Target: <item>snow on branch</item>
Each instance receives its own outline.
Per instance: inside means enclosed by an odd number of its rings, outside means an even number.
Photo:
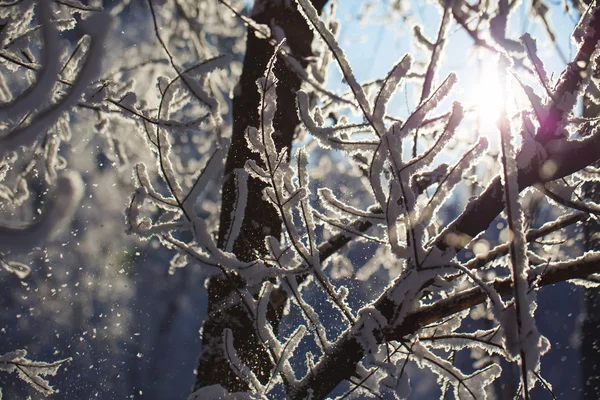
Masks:
[[[502,369],[498,364],[493,364],[478,370],[470,375],[465,374],[461,371],[449,361],[438,356],[418,341],[410,344],[411,353],[412,358],[416,359],[418,365],[422,368],[427,368],[437,375],[439,383],[448,383],[454,388],[453,392],[456,399],[474,399],[472,400],[488,399],[487,394],[486,387],[493,382],[500,376]]]
[[[373,122],[375,123],[376,133],[384,132],[384,117],[386,113],[387,104],[392,96],[395,92],[397,87],[401,81],[407,74],[411,66],[412,60],[411,55],[405,55],[391,70],[388,75],[384,80],[378,93],[374,101]]]
[[[144,110],[138,97],[127,89],[114,89],[101,82],[83,104],[100,113],[117,110],[130,116],[142,127],[157,164],[139,162],[135,169],[136,187],[125,215],[131,233],[144,240],[155,237],[167,248],[176,251],[168,272],[196,263],[220,272],[229,291],[210,305],[219,313],[225,308],[239,309],[249,322],[235,321],[213,336],[230,367],[249,391],[231,394],[223,385],[210,385],[193,393],[190,399],[227,397],[260,398],[286,391],[290,398],[325,397],[345,378],[353,385],[347,395],[403,396],[410,392],[409,362],[436,373],[441,386],[453,388],[455,397],[485,399],[485,388],[501,374],[499,365],[478,363],[470,374],[453,365],[454,352],[475,349],[511,360],[521,357],[526,391],[532,387],[530,376],[537,373],[545,342],[534,326],[535,291],[553,279],[593,279],[598,267],[590,267],[593,253],[564,265],[551,260],[542,267],[531,266],[542,259],[530,241],[583,220],[594,206],[526,233],[519,197],[524,188],[566,175],[597,159],[598,129],[587,130],[581,139],[537,141],[532,138],[547,129],[554,101],[571,104],[572,98],[556,99],[562,87],[547,88],[547,100],[522,83],[537,118],[527,109],[513,119],[523,124],[515,129],[505,114],[502,121],[502,173],[450,223],[446,207],[458,207],[451,194],[464,189],[463,181],[474,182],[480,160],[488,150],[488,139],[480,137],[468,145],[461,142],[462,130],[470,129],[467,109],[454,97],[459,78],[452,72],[438,85],[435,78],[453,17],[468,15],[464,2],[441,2],[443,13],[435,43],[414,29],[428,59],[423,65],[417,54],[402,56],[383,79],[365,83],[359,82],[336,38],[337,24],[319,16],[315,0],[295,0],[300,23],[309,25],[324,47],[322,54],[295,59],[294,36],[274,18],[262,25],[241,14],[228,1],[219,1],[248,24],[249,40],[264,44],[259,71],[243,84],[232,107],[243,97],[248,116],[234,113],[234,124],[231,159],[226,162],[227,195],[232,206],[224,211],[218,246],[214,236],[217,223],[208,210],[219,190],[205,202],[221,178],[229,122],[216,85],[206,75],[215,68],[220,68],[231,58],[218,56],[183,71],[175,60],[176,47],[165,39],[174,33],[158,25],[159,9],[149,0],[157,39],[178,77],[158,79],[157,109]],[[459,263],[455,255],[506,208],[513,239],[470,261]],[[183,166],[178,133],[189,130],[215,133],[215,142],[202,143],[205,168]],[[488,301],[496,320],[488,331],[473,331],[462,325],[471,307]],[[416,83],[420,98],[407,100],[408,115],[396,118],[388,114],[388,104],[397,90]],[[337,64],[350,91],[339,96],[320,87],[330,56]],[[513,44],[505,35],[512,4],[501,0],[492,21],[492,36],[504,44]],[[281,138],[294,135],[296,124],[279,124],[282,110],[292,111],[294,97],[298,117],[310,135],[292,145]],[[346,277],[377,290],[364,302],[354,297],[353,286],[337,278],[339,265],[348,266]],[[542,85],[550,85],[532,39],[527,35],[521,38]],[[184,115],[199,102],[204,115],[187,122],[176,121],[177,115]],[[255,204],[273,208],[272,225],[254,220],[253,214],[265,211]],[[258,1],[255,13],[266,12],[268,6],[286,8],[292,1]],[[499,270],[513,272],[511,277],[477,273],[491,263],[501,264]],[[245,335],[252,336],[262,361],[254,363],[252,351],[244,348]],[[235,254],[248,231],[254,232],[242,262]],[[307,84],[288,90],[286,73],[298,75]],[[3,268],[20,276],[26,269],[3,261]],[[295,367],[304,355],[307,368],[301,374]],[[582,205],[570,200],[571,191],[562,197],[564,204]],[[356,238],[356,246],[347,252],[342,248]],[[44,84],[46,69],[39,70],[38,81]],[[556,127],[568,124],[565,112]],[[518,128],[522,134],[520,143],[512,135]],[[306,343],[315,353],[301,354]],[[97,41],[92,34],[89,55]],[[44,111],[31,117],[30,127]],[[413,69],[427,65],[425,74]],[[4,189],[3,197],[16,197]],[[480,188],[469,186],[475,196]]]
[[[522,374],[521,384],[523,385],[525,398],[529,398],[529,385],[528,372],[539,369],[540,351],[542,347],[543,339],[537,329],[533,315],[536,305],[534,296],[536,292],[530,292],[527,280],[527,275],[529,268],[528,258],[526,253],[527,249],[523,216],[519,199],[518,172],[514,139],[509,122],[505,105],[500,115],[498,122],[501,146],[501,159],[503,171],[502,177],[504,188],[507,219],[512,238],[509,245],[514,304],[501,315],[497,315],[506,334],[505,338],[508,352],[513,358],[519,354]],[[499,63],[499,74],[502,79],[500,84],[506,85],[506,71],[509,65],[506,61],[501,59]]]
[[[81,30],[92,38],[86,58],[74,83],[63,97],[56,103],[51,105],[36,115],[26,126],[14,129],[0,139],[0,157],[11,151],[17,151],[21,147],[31,147],[40,136],[49,128],[67,111],[78,102],[88,87],[98,76],[101,70],[106,35],[111,23],[110,15],[102,13],[96,13],[80,23]],[[38,93],[37,95],[44,97],[50,97],[53,85],[44,85],[45,77],[41,83],[47,94]],[[53,40],[53,37],[46,37],[44,42]],[[46,4],[45,0],[39,2]],[[46,29],[50,32],[51,28]],[[51,51],[52,47],[47,50]]]
[[[46,396],[57,393],[43,376],[55,376],[61,366],[73,360],[68,358],[53,362],[45,362],[33,361],[27,358],[27,351],[22,349],[0,355],[0,370],[8,373],[17,372],[18,377],[37,391]],[[0,398],[2,397],[0,390]]]
[[[415,146],[413,158],[406,159],[403,143],[423,127],[429,114],[449,96],[459,80],[451,73],[436,90],[422,88],[423,98],[405,121],[386,119],[386,103],[410,69],[412,59],[407,56],[394,66],[386,79],[382,80],[374,101],[368,102],[366,86],[358,82],[334,35],[322,21],[309,1],[297,0],[298,8],[337,62],[367,124],[354,124],[332,117],[333,124],[327,126],[324,116],[334,106],[321,104],[307,91],[299,91],[296,96],[297,113],[309,132],[328,148],[340,149],[357,159],[367,176],[375,203],[368,207],[356,207],[331,186],[316,189],[325,212],[313,208],[306,170],[310,164],[310,158],[302,145],[296,154],[297,168],[290,162],[289,150],[276,151],[273,118],[278,99],[275,94],[276,80],[271,73],[274,56],[260,82],[259,125],[246,129],[246,142],[261,160],[246,162],[246,172],[266,184],[263,194],[276,208],[284,226],[282,244],[269,236],[270,255],[277,263],[281,259],[316,269],[312,275],[343,313],[357,318],[348,317],[349,327],[333,342],[329,342],[316,307],[303,298],[302,285],[308,280],[306,271],[295,280],[291,275],[285,275],[283,282],[292,304],[300,309],[306,327],[313,332],[322,354],[310,372],[290,388],[294,398],[302,398],[310,393],[323,398],[337,383],[355,374],[362,358],[387,371],[385,387],[401,386],[398,364],[388,365],[377,357],[381,344],[392,340],[405,341],[408,336],[433,331],[427,325],[435,323],[441,333],[438,347],[458,351],[481,342],[481,348],[509,359],[521,355],[525,391],[532,387],[531,376],[538,374],[540,357],[548,348],[533,324],[536,285],[545,285],[549,276],[534,271],[529,265],[528,240],[581,220],[581,216],[553,222],[550,226],[526,234],[519,199],[521,190],[540,181],[542,167],[549,161],[557,162],[557,168],[543,179],[549,180],[577,171],[577,160],[570,160],[569,152],[585,152],[598,141],[597,132],[580,140],[561,140],[554,144],[522,140],[520,150],[512,136],[507,116],[503,120],[503,172],[465,211],[450,228],[439,233],[435,217],[448,201],[450,193],[485,154],[488,143],[484,137],[462,154],[454,165],[440,168],[438,156],[447,149],[461,126],[465,112],[459,102],[437,122],[442,128],[426,146]],[[320,267],[320,262],[352,239],[374,226],[377,233],[369,237],[389,248],[390,260],[380,261],[398,273],[379,298],[356,312],[335,301],[337,292]],[[495,365],[480,368],[472,375],[464,374],[444,358],[431,351],[434,347],[422,339],[416,347],[404,346],[404,355],[438,374],[441,380],[453,386],[457,397],[484,398],[483,388],[499,376],[500,368]],[[490,256],[456,268],[454,256],[473,237],[483,230],[507,205],[512,242],[493,251]],[[462,317],[452,318],[488,298],[494,298],[496,322],[493,341],[486,342],[476,333],[457,332]],[[497,260],[507,253],[511,256],[512,279],[485,280],[469,270]],[[348,235],[337,235],[317,247],[313,215],[338,229],[347,228]],[[504,32],[511,5],[504,2],[495,19],[496,39],[510,44]],[[544,85],[547,78],[532,42],[527,35],[522,39]],[[523,85],[542,124],[546,105],[527,86]],[[439,176],[430,183],[431,189],[419,187],[417,177],[435,173]],[[523,134],[535,131],[535,123],[523,112]],[[368,373],[362,374],[357,390],[381,390],[366,382]],[[432,86],[437,59],[432,56],[428,84]],[[263,339],[274,341],[272,331],[263,333]],[[512,294],[512,302],[504,303],[500,297]],[[586,154],[585,165],[597,158]],[[505,349],[499,343],[503,333],[505,337]],[[488,200],[491,210],[488,215],[484,209]],[[368,133],[356,141],[352,135]],[[317,382],[320,376],[327,376],[326,382]],[[485,217],[471,225],[482,213]],[[447,241],[451,234],[460,238]],[[439,32],[448,32],[443,25]]]
[[[352,91],[355,99],[358,103],[366,119],[371,121],[372,117],[371,109],[365,93],[362,87],[357,81],[345,55],[334,36],[325,24],[319,18],[317,11],[309,0],[295,0],[299,11],[303,14],[307,21],[319,38],[323,40],[333,55],[337,63],[340,68],[345,79]]]
[[[302,398],[302,394],[310,390],[316,395],[326,395],[342,379],[343,379],[356,368],[356,363],[365,356],[364,350],[351,332],[347,331],[337,341],[331,351],[314,367],[313,372],[302,380],[296,389],[295,398]],[[394,328],[384,331],[383,340],[388,341],[400,340],[415,333],[431,324],[439,326],[439,322],[485,301],[488,293],[479,287],[474,287],[457,293],[447,298],[428,305],[424,305],[408,313],[401,323]],[[536,282],[539,287],[548,285],[552,285],[562,281],[583,279],[592,274],[600,272],[600,258],[598,253],[588,253],[587,255],[565,262],[558,262],[538,267],[531,272],[528,278],[529,282]],[[510,279],[496,279],[486,284],[491,284],[496,292],[503,296],[511,295],[513,289]],[[392,309],[387,301],[380,299],[376,304],[376,308],[385,315]],[[329,378],[323,381],[324,376]],[[321,380],[315,381],[320,376]]]
[[[36,82],[18,97],[5,104],[0,105],[0,114],[12,118],[16,116],[21,116],[36,109],[49,100],[52,94],[52,90],[57,79],[60,68],[60,38],[56,28],[51,20],[52,12],[51,2],[42,0],[37,1],[36,13],[41,28],[43,43],[43,56],[41,62],[41,68],[38,72]]]
[[[537,141],[544,144],[554,139],[560,138],[565,136],[564,128],[570,113],[589,82],[591,71],[593,54],[597,54],[598,44],[600,40],[600,30],[598,26],[600,22],[600,5],[596,4],[590,10],[583,26],[583,35],[577,51],[572,61],[568,63],[565,69],[560,76],[551,94],[551,102],[549,106],[548,115],[541,125],[536,137]]]

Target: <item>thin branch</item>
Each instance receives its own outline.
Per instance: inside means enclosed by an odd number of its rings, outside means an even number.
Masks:
[[[347,331],[337,341],[334,345],[331,352],[323,357],[321,361],[315,366],[313,374],[308,375],[300,382],[291,398],[296,399],[305,398],[308,390],[312,391],[314,398],[323,398],[340,382],[353,374],[357,364],[364,356],[364,349],[351,332]],[[382,341],[398,341],[417,332],[422,328],[435,322],[485,302],[487,295],[481,287],[475,287],[458,293],[446,299],[442,299],[431,305],[422,306],[416,310],[407,314],[400,325],[385,331],[381,337]],[[600,272],[600,253],[594,253],[571,261],[551,263],[546,267],[533,269],[529,277],[529,282],[537,281],[539,287],[546,286],[573,279],[583,279],[592,274]],[[508,277],[490,282],[496,292],[503,296],[511,295],[512,291],[512,282]],[[374,305],[385,316],[393,312],[394,307],[381,298]]]

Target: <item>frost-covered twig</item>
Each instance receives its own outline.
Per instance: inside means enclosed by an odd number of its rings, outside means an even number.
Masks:
[[[590,202],[590,203],[583,201],[572,200],[572,199],[563,197],[560,193],[553,191],[549,184],[543,185],[541,184],[534,187],[550,199],[560,205],[589,214],[596,215],[600,215],[600,206],[597,205]]]
[[[0,356],[0,371],[9,372],[17,372],[19,378],[39,392],[46,396],[56,393],[47,380],[42,377],[46,376],[55,376],[61,366],[73,360],[68,358],[53,362],[45,362],[33,361],[27,358],[27,350],[16,350]],[[0,396],[1,398],[1,389]]]
[[[443,12],[441,21],[438,29],[437,38],[433,45],[432,52],[425,76],[422,89],[420,103],[422,103],[430,94],[438,64],[446,42],[446,37],[450,24],[451,11],[454,1],[442,1],[443,7]]]
[[[52,9],[50,2],[39,0],[37,3],[36,12],[41,29],[44,46],[42,54],[41,67],[37,75],[36,83],[30,87],[18,97],[7,103],[0,105],[0,115],[5,115],[12,119],[15,116],[20,116],[37,108],[49,100],[60,69],[60,58],[59,37],[57,29],[51,21]]]
[[[358,341],[347,331],[335,343],[330,353],[321,360],[315,367],[312,374],[307,375],[299,384],[292,398],[299,399],[309,390],[318,398],[325,396],[342,380],[354,373],[356,364],[363,358],[365,353]],[[478,286],[458,293],[446,299],[440,300],[433,304],[424,306],[407,314],[402,323],[390,331],[386,331],[383,339],[387,341],[401,340],[407,336],[413,334],[426,326],[482,303],[487,298],[487,294]],[[550,285],[569,280],[584,278],[592,274],[600,272],[600,255],[596,253],[590,253],[582,257],[576,258],[570,261],[553,263],[532,270],[533,274],[528,277],[529,282],[536,281],[540,287]],[[492,283],[494,290],[503,296],[510,295],[512,288],[510,279],[495,279]],[[384,302],[379,302],[377,308],[383,311],[388,309],[389,305]]]
[[[528,371],[537,369],[540,355],[537,350],[540,337],[531,314],[533,301],[528,294],[527,273],[529,269],[528,259],[526,253],[526,242],[523,217],[519,201],[518,172],[515,156],[515,146],[507,114],[506,105],[504,105],[498,120],[501,146],[502,178],[504,188],[508,226],[512,235],[509,245],[509,251],[511,263],[511,275],[513,283],[514,315],[515,321],[511,320],[513,315],[503,318],[499,315],[496,316],[500,321],[506,334],[507,351],[515,358],[518,353],[520,356],[521,372],[525,399],[529,400],[529,392]],[[506,75],[507,62],[501,59],[499,63],[499,71],[503,88],[507,86]]]
[[[594,150],[600,143],[600,132],[597,128],[593,133],[581,140],[557,140],[544,146],[548,153],[546,158],[541,160],[534,160],[525,168],[519,170],[518,177],[518,185],[520,191],[541,182],[546,182],[561,178],[577,172],[600,159],[600,154]],[[483,192],[477,197],[471,200],[462,214],[447,227],[436,239],[436,246],[440,248],[454,247],[460,249],[470,242],[473,237],[487,229],[491,222],[501,213],[504,208],[503,196],[504,192],[500,176],[491,181]],[[545,175],[539,176],[543,166],[548,161],[552,162],[555,167]]]
[[[160,27],[159,27],[154,5],[152,0],[147,0],[151,12],[155,33],[157,38],[168,57],[172,67],[182,79],[187,89],[193,94],[195,98],[207,107],[208,107],[214,117],[218,119],[220,118],[220,114],[217,101],[208,94],[201,85],[198,84],[193,78],[181,73],[179,68],[176,63],[172,54],[169,49],[160,32]]]
[[[84,32],[92,37],[90,47],[85,60],[73,85],[61,100],[45,109],[34,117],[32,121],[26,126],[12,130],[9,134],[0,138],[0,157],[11,151],[15,151],[22,147],[31,147],[41,134],[59,119],[61,115],[77,103],[89,84],[99,75],[101,64],[101,58],[104,51],[104,41],[106,37],[106,29],[112,24],[109,15],[99,13],[82,22],[81,28]]]
[[[559,217],[557,220],[546,223],[538,229],[533,229],[526,232],[526,239],[528,242],[532,242],[547,235],[574,224],[585,221],[588,217],[588,213],[575,213]],[[493,248],[484,254],[478,255],[474,258],[468,261],[465,266],[470,269],[477,269],[481,268],[490,262],[509,253],[509,243],[504,243]]]
[[[541,144],[545,144],[550,141],[559,138],[564,137],[565,133],[562,131],[566,124],[566,120],[573,107],[575,106],[578,96],[582,93],[586,86],[590,76],[589,69],[592,63],[592,55],[596,52],[600,38],[600,29],[597,28],[600,23],[600,5],[596,4],[591,10],[585,26],[582,40],[576,53],[572,61],[568,63],[565,69],[560,76],[552,93],[552,100],[548,110],[548,115],[543,122],[536,136],[536,140]]]
[[[358,83],[344,53],[339,46],[334,36],[319,18],[317,11],[310,1],[306,0],[295,0],[298,6],[298,10],[303,14],[314,30],[325,43],[330,51],[331,51],[339,66],[345,79],[352,91],[355,99],[358,103],[366,120],[375,128],[372,118],[372,111],[363,88]]]
[[[309,191],[306,170],[307,159],[301,148],[298,153],[298,169],[299,185],[296,189],[291,181],[293,173],[288,162],[284,159],[284,155],[277,152],[274,140],[274,129],[273,120],[276,103],[275,92],[277,81],[273,75],[273,70],[279,48],[277,48],[267,67],[264,78],[258,81],[261,100],[259,107],[260,125],[259,129],[248,129],[247,139],[254,151],[260,154],[264,168],[252,162],[248,164],[251,168],[246,167],[248,172],[269,183],[264,193],[277,208],[290,241],[299,256],[309,267],[318,281],[331,299],[350,322],[354,322],[354,317],[346,305],[340,301],[327,277],[320,272],[320,260],[316,245],[315,230],[312,213],[305,199]],[[294,222],[293,211],[296,207],[301,214],[309,244],[309,249],[303,243]]]

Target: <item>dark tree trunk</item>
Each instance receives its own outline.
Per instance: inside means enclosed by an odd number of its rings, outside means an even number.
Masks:
[[[582,360],[583,400],[595,400],[600,399],[600,338],[599,334],[600,330],[600,292],[596,289],[586,289],[584,295],[586,316],[583,320],[582,328],[582,342],[581,346]],[[588,247],[589,249],[600,250],[600,243],[598,239],[593,239]],[[596,233],[600,231],[596,221],[592,230]],[[600,196],[596,196],[596,201],[600,200]]]
[[[586,316],[583,320],[581,331],[582,342],[581,346],[582,362],[583,396],[583,400],[595,400],[600,399],[600,295],[599,289],[586,289],[584,293],[585,312]],[[592,219],[588,219],[584,226],[586,250],[600,251],[600,223]],[[588,183],[584,188],[584,194],[596,203],[600,202],[600,185],[596,183]],[[584,99],[584,117],[595,118],[600,115],[600,107],[590,102],[587,96]],[[594,85],[590,85],[588,89],[589,93],[597,98],[600,94]]]
[[[203,327],[202,337],[203,343],[198,365],[198,373],[195,388],[218,384],[231,391],[243,391],[248,389],[247,384],[239,379],[224,356],[222,336],[224,329],[229,328],[233,333],[235,346],[241,359],[250,367],[262,382],[266,382],[272,367],[265,350],[256,337],[253,322],[244,308],[238,304],[232,305],[224,301],[233,291],[232,284],[220,274],[209,279],[208,290],[209,299],[208,316]],[[259,96],[256,82],[264,73],[268,62],[274,51],[273,46],[266,40],[258,39],[250,27],[247,33],[247,44],[242,74],[233,101],[233,127],[232,140],[226,161],[218,242],[220,247],[224,247],[231,224],[231,216],[235,206],[236,194],[234,171],[239,168],[243,168],[247,160],[252,159],[261,165],[258,156],[248,149],[244,134],[248,126],[258,126],[258,116]],[[261,198],[264,184],[251,178],[248,183],[248,195],[246,211],[239,236],[233,247],[233,252],[240,260],[249,261],[265,254],[264,240],[266,235],[280,237],[282,229],[280,219],[275,209]],[[275,74],[278,80],[277,93],[278,102],[274,122],[276,133],[275,141],[278,149],[290,148],[299,122],[295,105],[295,96],[301,85],[301,79],[279,58],[275,68]],[[260,12],[252,17],[256,22],[270,26],[277,25],[283,29],[294,57],[306,67],[308,58],[312,55],[311,47],[313,33],[295,7],[266,5]],[[280,312],[272,310],[270,320],[276,331],[280,318]],[[320,12],[328,0],[313,0],[313,5]]]

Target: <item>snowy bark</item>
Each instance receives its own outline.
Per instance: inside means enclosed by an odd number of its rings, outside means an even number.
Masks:
[[[267,380],[272,366],[264,349],[258,342],[253,324],[246,310],[240,304],[225,309],[221,303],[233,290],[229,282],[220,275],[216,275],[208,281],[209,312],[202,331],[203,346],[198,365],[198,373],[195,388],[219,384],[231,391],[243,391],[249,388],[233,371],[223,353],[222,333],[225,328],[231,328],[239,357],[245,364],[254,366],[254,372],[261,381]],[[258,108],[260,99],[257,91],[256,82],[264,73],[274,48],[268,41],[257,37],[249,26],[242,76],[233,100],[233,135],[226,162],[218,243],[221,248],[226,246],[236,202],[235,169],[243,169],[247,160],[254,160],[260,164],[260,158],[248,148],[245,135],[246,127],[258,125]],[[246,211],[237,239],[233,245],[233,252],[240,260],[249,261],[255,259],[256,254],[266,254],[265,237],[269,235],[278,238],[281,234],[281,221],[276,211],[262,196],[265,184],[254,178],[249,178]],[[261,7],[256,3],[252,17],[256,23],[279,26],[285,31],[286,42],[297,60],[304,60],[312,55],[311,46],[313,34],[295,7],[286,6],[286,2],[280,2],[276,5]],[[291,148],[294,133],[299,123],[295,105],[297,92],[300,88],[301,78],[283,62],[278,62],[275,67],[275,74],[279,82],[277,89],[278,105],[274,121],[275,131],[282,133],[274,138],[278,150]],[[276,331],[286,295],[278,291],[272,295],[272,303],[280,306],[276,309],[269,306],[268,319]],[[319,12],[326,5],[326,0],[313,0],[313,4]]]
[[[596,288],[585,289],[584,295],[585,309],[585,318],[582,319],[581,333],[582,337],[581,350],[583,399],[588,400],[600,398],[600,375],[598,374],[597,367],[600,363],[600,340],[597,333],[600,329],[600,294]],[[596,219],[587,221],[584,225],[585,239],[585,250],[588,251],[592,250],[596,251],[600,249],[600,239],[597,234],[600,232],[600,224]],[[600,106],[591,101],[589,96],[585,96],[583,117],[596,118],[600,113]],[[596,182],[589,182],[584,189],[585,193],[592,201],[597,202],[600,200],[600,185]],[[591,84],[588,89],[588,94],[596,97],[600,95],[600,91]]]

